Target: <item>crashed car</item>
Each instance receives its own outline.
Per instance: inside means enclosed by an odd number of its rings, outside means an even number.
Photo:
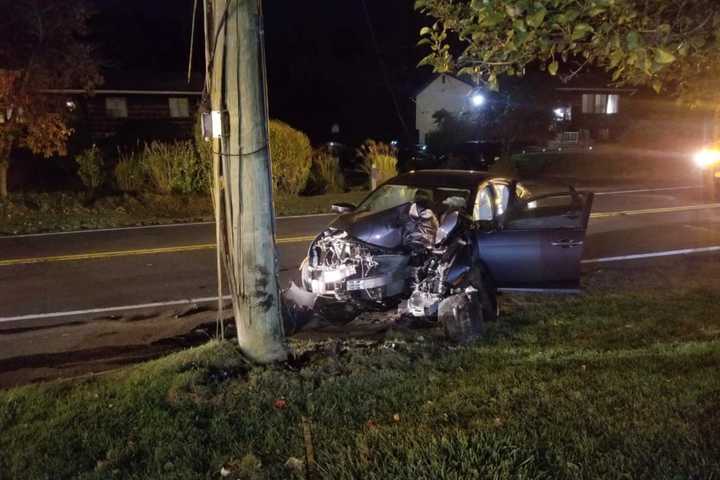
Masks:
[[[285,296],[295,313],[314,311],[319,299],[347,305],[360,310],[391,308],[399,305],[403,314],[443,322],[448,332],[470,337],[479,334],[483,322],[497,318],[497,292],[574,292],[579,290],[580,261],[593,198],[593,193],[577,191],[571,187],[520,181],[483,172],[450,170],[413,171],[397,176],[379,187],[358,205],[334,204],[332,210],[340,214],[311,244],[301,267],[301,286],[291,285]]]

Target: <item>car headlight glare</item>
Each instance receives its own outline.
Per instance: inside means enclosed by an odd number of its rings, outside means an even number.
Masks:
[[[694,161],[697,166],[701,168],[706,168],[720,161],[720,150],[712,149],[704,149],[694,155]]]

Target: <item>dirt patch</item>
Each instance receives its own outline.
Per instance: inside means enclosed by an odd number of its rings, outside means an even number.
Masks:
[[[101,372],[122,366],[156,358],[187,347],[199,345],[214,337],[216,330],[216,320],[217,312],[211,309],[201,309],[196,313],[167,311],[128,315],[128,317],[100,318],[57,325],[43,325],[24,328],[9,328],[0,330],[0,389],[24,384]],[[233,327],[231,320],[225,318],[226,331],[232,333]]]

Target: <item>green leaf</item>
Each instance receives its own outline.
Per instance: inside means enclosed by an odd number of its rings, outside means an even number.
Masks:
[[[559,63],[556,61],[551,62],[548,67],[548,72],[553,76],[555,76],[557,74],[559,67]]]
[[[612,81],[617,81],[623,73],[624,69],[624,67],[621,67],[613,72],[612,79]]]
[[[623,59],[624,55],[624,51],[617,49],[612,51],[613,52],[609,55],[610,63],[610,68],[614,68],[618,66]]]
[[[588,34],[593,31],[593,27],[587,24],[582,23],[575,25],[572,33],[571,38],[574,41],[582,39]]]
[[[640,37],[637,31],[631,31],[626,35],[627,45],[628,49],[631,50],[637,49],[640,45]]]
[[[536,28],[540,26],[543,22],[548,11],[543,7],[542,7],[531,15],[527,16],[526,21],[527,25],[532,26],[530,27]]]
[[[657,94],[660,94],[662,90],[662,82],[659,80],[655,80],[654,82],[653,80],[652,86],[654,90]]]
[[[502,22],[505,18],[501,13],[495,12],[491,12],[487,14],[479,17],[481,27],[493,27],[497,25]]]
[[[527,30],[525,23],[522,19],[520,19],[513,22],[513,28],[519,32],[526,32]]]
[[[661,48],[656,49],[655,62],[659,64],[664,65],[672,63],[676,60],[676,57],[671,53]]]
[[[576,9],[566,9],[564,12],[569,22],[573,22],[580,17],[580,12]]]
[[[417,67],[425,66],[428,65],[433,66],[435,62],[435,56],[433,55],[429,55],[425,57],[417,64]]]
[[[556,23],[560,25],[564,25],[568,23],[568,19],[566,15],[561,13],[555,16],[554,16],[552,20]]]
[[[506,14],[510,17],[513,18],[518,17],[521,13],[521,9],[514,5],[505,5]]]
[[[432,33],[432,31],[431,27],[425,26],[423,27],[422,27],[419,33],[420,36],[423,36],[428,35]]]
[[[488,81],[489,86],[491,91],[498,91],[499,87],[497,77],[495,73],[492,73],[489,78]]]

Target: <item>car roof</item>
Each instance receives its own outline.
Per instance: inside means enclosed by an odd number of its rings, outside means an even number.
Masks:
[[[464,188],[471,190],[476,189],[480,183],[488,179],[495,178],[498,176],[482,171],[460,170],[419,170],[402,174],[395,177],[387,182],[388,184],[418,186],[423,187],[438,187],[442,186]]]

